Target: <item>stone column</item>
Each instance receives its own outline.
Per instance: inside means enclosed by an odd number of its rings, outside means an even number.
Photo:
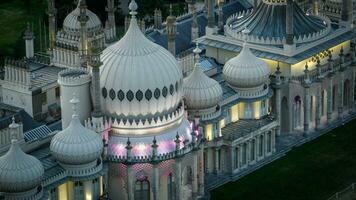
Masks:
[[[338,92],[338,119],[341,120],[343,119],[343,108],[344,92],[344,81],[343,72],[340,72],[340,77],[338,87],[339,85]]]
[[[309,130],[310,114],[310,89],[309,87],[305,87],[304,96],[304,133],[307,133]]]
[[[268,142],[267,137],[267,133],[265,133],[267,132],[263,133],[263,157],[265,158],[267,155],[267,140]]]
[[[250,161],[250,141],[247,141],[246,144],[246,164],[249,165]]]
[[[275,153],[276,151],[276,133],[278,129],[279,128],[275,129],[272,131],[271,139],[271,143],[272,153]]]
[[[153,186],[152,184],[153,198],[155,200],[159,200],[159,194],[160,196],[159,187],[159,172],[158,165],[156,162],[153,166]]]
[[[228,173],[233,174],[234,168],[235,159],[235,155],[234,152],[235,148],[231,146],[229,146],[229,158],[228,163],[229,161],[227,168]]]
[[[327,93],[327,123],[330,124],[332,123],[333,104],[333,81],[332,77],[329,77],[329,81],[328,79],[329,85]]]
[[[254,139],[255,143],[254,149],[255,148],[254,152],[255,156],[254,155],[256,163],[258,160],[258,144],[256,136]]]
[[[256,145],[256,161],[259,161],[260,155],[259,151],[260,153],[260,136],[256,136],[258,137],[255,137]]]
[[[128,165],[127,168],[127,194],[128,200],[134,200],[134,175],[132,165]]]
[[[327,93],[327,123],[330,125],[332,122],[333,104],[333,81],[334,69],[332,57],[330,52],[328,62],[328,71],[329,69],[328,78],[329,85]]]
[[[219,173],[219,148],[215,148],[215,164],[214,169],[215,173]]]
[[[316,116],[315,121],[315,129],[318,130],[320,129],[320,123],[322,111],[321,110],[321,105],[323,102],[321,100],[321,85],[319,85],[317,90],[316,99],[316,109],[315,118]]]
[[[175,174],[174,172],[175,176],[176,184],[175,183],[176,189],[176,200],[181,199],[182,195],[181,194],[182,177],[181,179],[182,173],[182,165],[181,167],[182,158],[176,158],[175,163]]]
[[[305,73],[305,77],[303,82],[304,92],[304,134],[307,134],[309,130],[310,116],[311,109],[310,108],[310,88],[311,82],[309,77],[309,73],[308,66],[306,63],[304,73]]]
[[[193,162],[192,177],[193,175],[192,180],[192,192],[193,198],[197,196],[198,192],[198,153],[195,149],[193,152]]]
[[[239,151],[239,166],[241,170],[244,166],[243,161],[242,163],[243,159],[242,161],[244,151],[243,153],[243,144],[239,144],[239,149],[238,147]]]
[[[355,92],[355,77],[356,79],[355,71],[356,67],[354,65],[351,69],[352,76],[351,80],[350,89],[350,109],[349,113],[353,113],[355,108],[355,98],[354,100]]]
[[[204,143],[202,143],[200,149],[201,147],[200,152],[200,171],[199,182],[199,186],[200,194],[203,195],[204,193],[204,173],[205,175],[204,166]]]

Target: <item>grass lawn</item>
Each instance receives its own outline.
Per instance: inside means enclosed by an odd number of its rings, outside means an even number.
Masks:
[[[23,57],[25,53],[24,48],[25,44],[22,38],[22,34],[25,28],[27,22],[33,23],[36,36],[38,34],[39,20],[45,18],[46,4],[46,0],[0,0],[0,25],[1,29],[0,42],[0,57],[8,56]],[[38,42],[39,38],[35,41]]]
[[[211,199],[216,200],[224,199],[245,200],[265,200],[269,199],[274,200],[325,200],[335,193],[345,188],[356,181],[356,119],[344,126],[340,127],[329,133],[313,141],[291,151],[284,157],[235,182],[229,183],[211,192]]]

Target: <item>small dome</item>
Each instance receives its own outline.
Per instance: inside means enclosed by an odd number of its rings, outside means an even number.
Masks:
[[[252,88],[260,86],[268,83],[270,73],[269,68],[266,62],[255,56],[245,44],[244,45],[239,55],[229,60],[225,65],[223,70],[223,74],[225,79],[232,87],[237,88]]]
[[[197,63],[193,71],[189,76],[184,79],[183,86],[184,96],[186,101],[186,105],[187,105],[189,109],[198,110],[210,108],[217,105],[221,99],[223,92],[221,87],[219,83],[213,79],[207,76],[203,71],[199,63]]]
[[[137,5],[133,2],[130,7],[132,16],[129,28],[126,34],[121,40],[104,50],[101,59],[103,62],[101,69],[102,105],[103,112],[109,116],[124,119],[150,119],[154,117],[166,115],[176,110],[182,99],[182,81],[183,77],[182,72],[175,58],[170,52],[146,38],[139,28],[135,17]]]
[[[80,14],[80,9],[78,6],[77,8],[67,15],[63,23],[63,29],[67,32],[79,32],[81,27],[78,18]],[[86,9],[86,14],[88,17],[88,21],[86,25],[89,32],[92,32],[93,30],[97,30],[101,28],[102,26],[101,22],[98,16],[90,10]]]
[[[37,187],[41,185],[42,177],[44,173],[44,169],[40,161],[34,157],[23,152],[17,140],[13,138],[11,146],[8,152],[4,156],[0,157],[0,191],[10,193],[19,193],[28,191]],[[12,125],[16,125],[13,121]]]
[[[103,148],[103,144],[102,139],[99,134],[84,127],[80,122],[77,114],[76,113],[76,106],[80,101],[74,97],[71,101],[73,107],[74,113],[70,124],[67,128],[60,132],[55,135],[52,140],[50,145],[50,149],[52,154],[58,161],[60,163],[68,165],[78,165],[87,164],[95,161],[100,158]]]

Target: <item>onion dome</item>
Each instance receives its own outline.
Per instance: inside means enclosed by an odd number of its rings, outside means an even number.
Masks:
[[[138,26],[136,16],[137,3],[133,0],[129,5],[131,12],[131,21],[128,30],[121,40],[110,46],[104,50],[101,59],[103,62],[100,81],[102,89],[102,110],[108,116],[124,119],[135,119],[149,120],[155,117],[159,117],[171,113],[177,109],[181,102],[182,96],[182,88],[181,86],[183,77],[182,72],[175,58],[169,51],[147,39]]]
[[[244,43],[242,50],[239,55],[229,60],[225,65],[223,70],[223,74],[225,79],[232,87],[237,88],[253,88],[268,83],[270,71],[268,66],[266,62],[255,56]]]
[[[249,28],[250,32],[248,41],[255,43],[283,44],[283,42],[286,38],[286,26],[287,0],[282,0],[278,1],[272,0],[263,0],[253,12],[249,12],[238,15],[234,15],[227,20],[227,34],[238,39],[242,39],[243,35],[241,33],[244,28]],[[293,3],[292,7],[293,19],[293,36],[297,39],[297,43],[309,42],[320,38],[327,34],[330,30],[330,20],[324,17],[314,15],[305,13],[298,5],[297,3]]]
[[[0,191],[8,193],[20,193],[29,191],[41,185],[42,177],[44,173],[44,169],[40,161],[34,157],[23,152],[21,148],[17,139],[13,139],[9,150],[4,156],[0,157]],[[14,122],[14,118],[10,126],[10,130],[18,129],[18,125]],[[14,135],[19,133],[12,133],[12,138],[16,138]]]
[[[73,113],[72,120],[70,124],[67,128],[60,132],[55,135],[52,140],[50,145],[50,149],[52,154],[57,160],[60,164],[69,165],[82,165],[91,163],[96,161],[100,158],[103,148],[103,143],[100,135],[86,128],[81,124],[78,116],[76,112],[79,101],[75,96],[71,101],[73,105]]]
[[[201,63],[197,62],[192,72],[189,76],[184,79],[183,86],[184,95],[186,104],[189,109],[194,110],[199,110],[211,108],[217,105],[221,99],[223,92],[221,87],[219,83],[213,79],[207,76],[201,68],[200,64]],[[198,56],[201,51],[198,47],[194,51]]]
[[[72,12],[68,14],[64,20],[63,27],[64,31],[69,32],[78,32],[79,35],[79,33],[81,26],[79,21],[78,18],[80,15],[80,10],[79,5],[81,1],[79,1],[77,8],[72,11]],[[96,31],[100,29],[102,26],[101,22],[99,18],[96,14],[89,10],[90,9],[85,8],[86,10],[86,14],[88,18],[86,25],[88,32]]]

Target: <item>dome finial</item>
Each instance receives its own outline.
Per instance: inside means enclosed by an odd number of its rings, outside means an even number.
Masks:
[[[135,1],[136,0],[131,0],[130,4],[129,5],[130,15],[131,13],[132,17],[135,17],[137,14],[138,5],[137,4]]]
[[[15,121],[15,117],[13,115],[12,119],[12,123],[9,126],[10,129],[11,143],[16,143],[18,140],[18,130],[17,130],[19,126]]]
[[[250,31],[247,27],[247,25],[242,31],[242,32],[244,36],[244,44],[246,44],[248,39],[248,34],[249,36]]]
[[[73,97],[70,101],[70,103],[72,104],[73,116],[72,114],[73,119],[74,117],[78,117],[77,110],[77,105],[80,101],[79,100],[76,96],[76,93],[73,93]]]
[[[199,63],[200,59],[200,53],[203,51],[199,48],[199,44],[200,43],[196,42],[196,47],[193,51],[194,55],[195,60],[194,58],[196,64]]]

